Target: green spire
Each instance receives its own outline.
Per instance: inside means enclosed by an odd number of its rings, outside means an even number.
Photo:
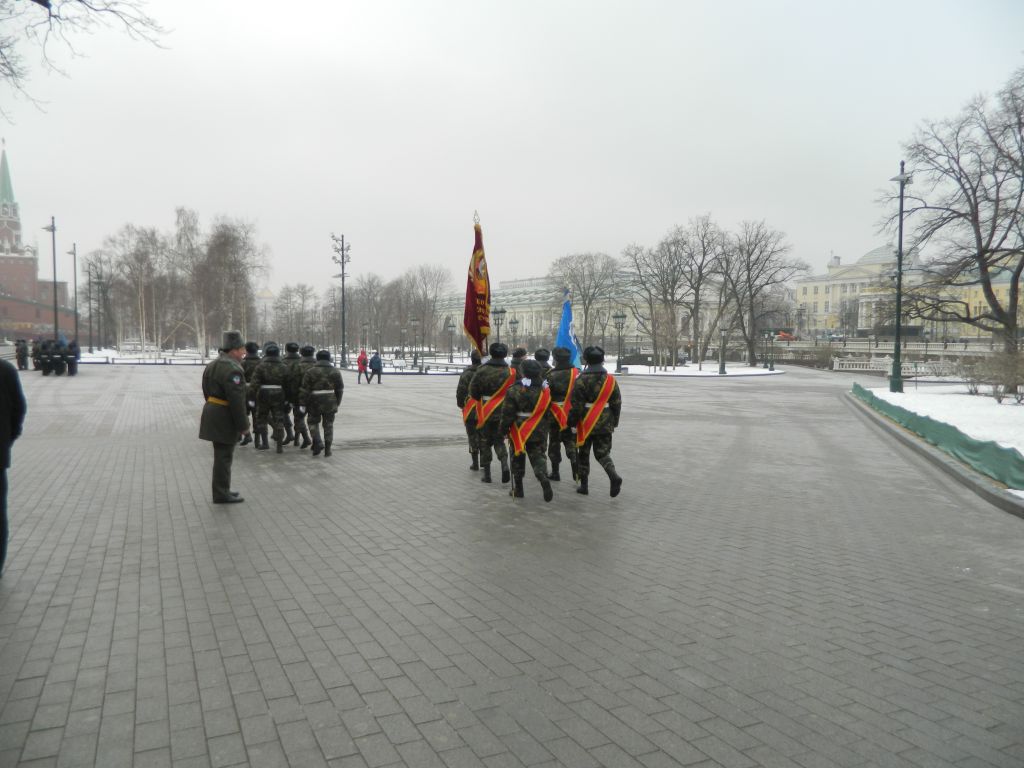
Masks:
[[[5,140],[0,143],[0,176],[0,204],[6,203],[13,204],[15,203],[8,162],[6,157]]]

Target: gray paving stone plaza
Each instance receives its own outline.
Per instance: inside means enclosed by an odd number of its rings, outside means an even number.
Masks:
[[[307,451],[236,451],[234,478],[245,504],[210,504],[211,446],[198,440],[201,367],[86,366],[76,379],[22,375],[31,411],[10,472],[11,551],[0,587],[0,766],[432,766],[703,767],[1024,766],[1024,521],[992,507],[863,418],[845,399],[853,377],[797,368],[775,377],[684,379],[622,377],[624,410],[613,453],[626,484],[613,500],[602,472],[593,476],[589,498],[562,481],[549,505],[528,475],[525,500],[513,501],[500,483],[485,487],[471,471],[454,398],[454,376],[385,376],[383,385],[358,385],[348,373],[334,457],[312,459]]]

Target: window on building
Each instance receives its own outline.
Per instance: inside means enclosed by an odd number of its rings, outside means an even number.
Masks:
[[[824,288],[824,292],[827,296],[830,292],[830,286],[826,285]]]
[[[818,294],[819,290],[819,286],[815,285],[814,288],[813,292],[816,296]]]
[[[802,295],[806,296],[808,292],[808,290],[807,286],[803,286],[802,291]]]
[[[814,314],[818,314],[818,302],[814,302],[812,310]]]
[[[830,305],[829,301],[825,301],[824,304],[824,312],[827,313],[830,311]]]

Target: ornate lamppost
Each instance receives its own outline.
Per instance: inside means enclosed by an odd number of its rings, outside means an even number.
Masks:
[[[906,185],[912,182],[912,175],[905,172],[905,162],[900,160],[900,174],[889,180],[899,182],[899,207],[896,282],[896,296],[894,350],[892,370],[890,378],[890,392],[903,392],[901,349],[902,297],[903,245],[904,195]]]
[[[42,229],[51,233],[52,253],[53,281],[53,298],[54,320],[54,339],[57,340],[59,336],[58,303],[57,280],[56,254],[55,237],[56,228],[55,223],[55,217],[51,216],[51,224]]]
[[[449,335],[449,364],[453,363],[453,336],[455,328],[455,324],[450,316],[446,320],[445,330],[447,330]]]
[[[617,332],[617,337],[618,346],[616,368],[617,373],[621,372],[622,368],[621,363],[621,359],[623,355],[622,340],[623,330],[625,326],[626,316],[623,312],[619,311],[612,315],[612,319]]]
[[[496,329],[496,341],[500,343],[501,339],[500,334],[506,311],[504,308],[499,308],[492,310],[492,315]]]
[[[726,373],[725,355],[727,338],[728,332],[724,326],[720,328],[719,368],[718,375],[725,375]]]
[[[518,327],[519,327],[519,319],[516,317],[514,317],[509,320],[509,326],[512,346],[515,347],[516,343]]]
[[[764,342],[763,350],[764,352],[763,369],[768,369],[769,367],[768,354],[769,340],[771,337],[770,331],[765,331],[763,336]]]
[[[409,320],[413,333],[413,366],[418,368],[418,360],[417,331],[419,323],[419,318],[414,317]]]
[[[346,266],[352,260],[349,255],[350,245],[345,242],[345,235],[337,236],[332,233],[331,238],[333,242],[332,249],[334,253],[331,260],[340,266],[341,272],[333,277],[341,277],[341,355],[340,366],[347,366],[346,319],[346,294],[345,290]]]
[[[73,256],[74,297],[74,338],[77,343],[79,333],[79,320],[77,296],[77,244],[73,243],[72,250],[66,253]]]

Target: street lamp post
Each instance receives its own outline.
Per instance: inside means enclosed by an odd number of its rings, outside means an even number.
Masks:
[[[497,308],[492,311],[492,314],[497,332],[496,336],[496,340],[499,344],[501,340],[500,336],[501,326],[507,311],[503,308]]]
[[[51,233],[52,253],[53,279],[53,296],[54,318],[54,339],[56,340],[59,336],[58,304],[57,281],[56,255],[55,236],[56,229],[55,222],[55,217],[51,216],[51,224],[42,229]]]
[[[369,335],[368,331],[369,325],[367,322],[362,322],[362,338],[363,342],[360,346],[364,349],[370,345],[369,340]]]
[[[763,336],[764,340],[764,344],[763,349],[764,352],[763,369],[768,369],[769,365],[768,358],[768,352],[769,340],[771,335],[770,332],[766,331]]]
[[[77,297],[77,244],[73,243],[72,250],[67,253],[73,256],[74,295],[74,338],[77,343],[79,333],[79,319]]]
[[[519,325],[519,318],[514,317],[509,320],[509,326],[511,341],[513,347],[516,345],[517,333]]]
[[[87,297],[89,316],[89,352],[93,354],[93,340],[92,323],[94,308],[92,296],[92,274],[93,264],[90,262],[87,266]]]
[[[455,325],[451,317],[449,316],[446,323],[445,330],[447,330],[449,335],[449,364],[453,363],[453,338],[455,327]]]
[[[617,333],[617,339],[618,345],[616,368],[616,373],[621,372],[622,368],[621,364],[622,352],[622,333],[625,326],[626,315],[622,312],[616,312],[612,317]]]
[[[775,360],[774,345],[775,338],[771,335],[769,345],[770,345],[769,358],[769,371],[775,371],[774,364]]]
[[[419,324],[419,318],[414,317],[409,320],[413,333],[413,366],[418,369],[419,357],[418,359],[417,332]]]
[[[339,363],[343,366],[347,366],[346,319],[346,294],[345,290],[346,266],[352,259],[348,254],[350,243],[346,244],[344,235],[337,236],[332,233],[331,238],[333,242],[332,248],[336,254],[332,256],[332,261],[340,266],[341,272],[334,277],[341,277],[341,359]]]
[[[896,393],[903,392],[901,349],[902,293],[903,243],[904,195],[906,185],[912,182],[912,175],[905,172],[905,162],[900,160],[900,174],[890,180],[899,183],[898,247],[897,252],[895,325],[894,348],[892,371],[890,378],[890,391]]]

